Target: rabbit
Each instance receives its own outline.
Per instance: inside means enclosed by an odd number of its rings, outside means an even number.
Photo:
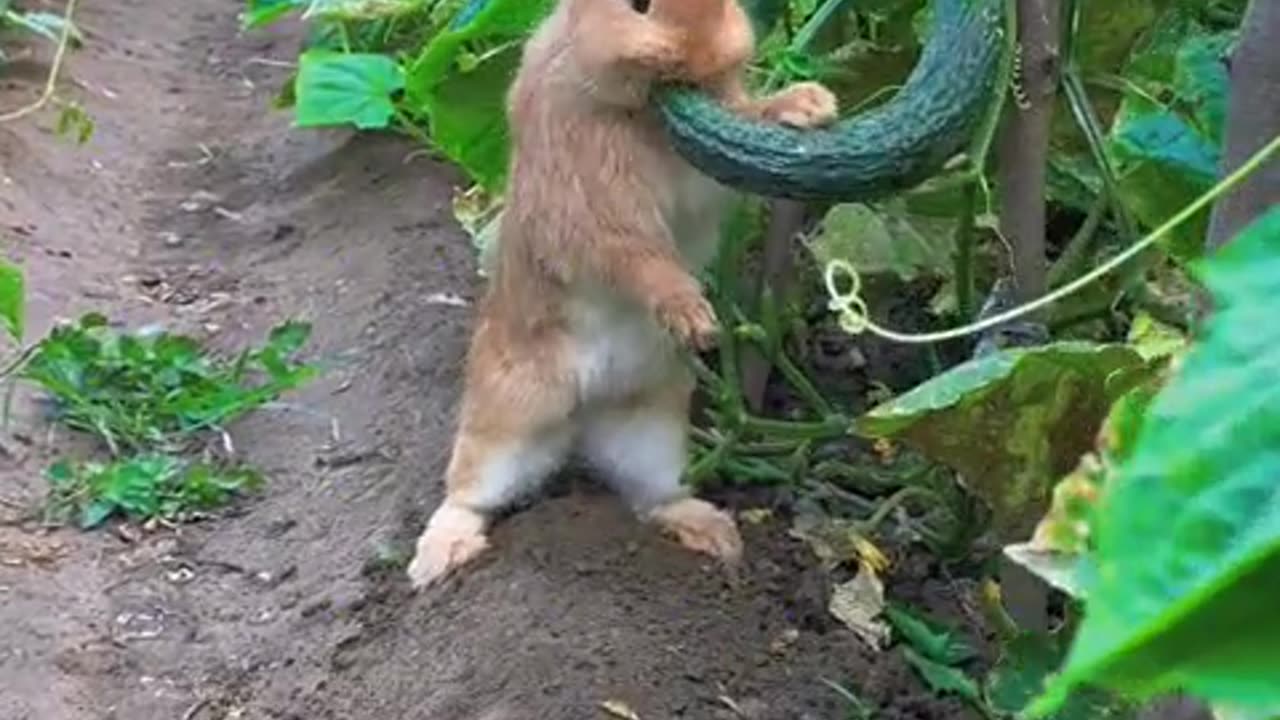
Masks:
[[[458,427],[445,477],[446,495],[419,538],[407,575],[415,588],[427,587],[476,557],[488,547],[487,530],[495,514],[529,495],[573,453],[585,459],[643,520],[650,521],[686,547],[736,567],[744,550],[733,516],[692,494],[681,482],[694,380],[680,352],[713,347],[718,321],[695,275],[713,256],[732,192],[694,169],[675,153],[649,103],[656,83],[680,80],[700,87],[738,114],[801,128],[823,126],[838,116],[835,96],[819,84],[803,81],[761,100],[747,95],[743,75],[756,43],[749,20],[736,0],[561,0],[525,44],[519,69],[506,99],[513,149],[497,245],[468,351]]]

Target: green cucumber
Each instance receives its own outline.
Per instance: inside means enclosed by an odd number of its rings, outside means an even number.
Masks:
[[[933,28],[918,63],[899,92],[885,104],[822,129],[799,130],[737,116],[706,95],[687,87],[666,87],[655,93],[658,109],[674,147],[692,166],[727,186],[766,197],[800,200],[847,202],[871,200],[909,189],[938,173],[951,158],[965,149],[989,112],[1005,48],[1005,0],[935,0]],[[770,4],[769,0],[743,2],[752,12]]]

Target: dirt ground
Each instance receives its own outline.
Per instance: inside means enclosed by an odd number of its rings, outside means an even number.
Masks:
[[[437,301],[442,292],[473,300],[480,290],[471,246],[452,219],[448,204],[458,175],[396,138],[296,131],[268,103],[288,70],[272,62],[296,56],[297,27],[245,35],[238,28],[239,0],[117,0],[83,4],[79,19],[89,44],[72,56],[61,94],[81,100],[98,124],[92,143],[80,148],[52,136],[52,112],[0,128],[0,236],[28,274],[32,339],[59,319],[94,308],[129,326],[160,322],[230,349],[260,339],[273,324],[292,316],[315,323],[310,354],[329,365],[322,380],[231,429],[237,450],[269,474],[268,489],[218,519],[160,532],[45,530],[23,518],[44,496],[43,467],[75,445],[40,422],[27,397],[0,444],[0,718],[7,720],[208,720],[227,718],[494,720],[604,718],[601,701],[622,700],[644,720],[672,718],[820,720],[847,718],[841,699],[821,680],[840,681],[876,706],[880,720],[969,718],[965,705],[926,694],[897,651],[875,654],[826,612],[829,581],[781,521],[746,527],[747,563],[740,585],[637,523],[589,479],[565,478],[546,500],[498,525],[494,550],[473,570],[437,589],[412,595],[398,566],[439,495],[471,309]],[[962,617],[961,594],[922,558],[906,558],[890,589],[894,597]],[[48,48],[36,45],[33,60],[12,65],[0,79],[0,109],[18,106],[39,92]],[[781,499],[723,495],[718,499],[741,508]]]

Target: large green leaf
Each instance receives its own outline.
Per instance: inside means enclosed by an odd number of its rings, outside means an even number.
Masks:
[[[1280,340],[1280,320],[1274,305],[1280,294],[1280,208],[1275,208],[1203,265],[1201,276],[1214,295],[1216,312],[1168,386],[1152,402],[1134,448],[1111,480],[1096,522],[1095,570],[1086,583],[1087,612],[1064,670],[1033,708],[1041,716],[1059,707],[1072,687],[1092,682],[1139,698],[1180,687],[1213,702],[1227,702],[1244,709],[1280,706],[1280,621],[1274,603],[1280,592]]]
[[[504,181],[509,142],[505,105],[505,98],[518,64],[520,45],[547,14],[554,4],[553,0],[473,0],[463,8],[446,29],[435,36],[409,66],[406,78],[406,96],[411,107],[429,118],[433,139],[450,159],[462,166],[475,180],[489,190],[499,190]]]
[[[496,55],[488,58],[473,69],[455,72],[434,88],[426,108],[434,142],[454,162],[461,166],[477,183],[490,192],[501,192],[507,170],[510,147],[510,137],[505,108],[505,94],[518,68],[521,48],[517,45],[511,45]]]
[[[438,34],[423,50],[410,67],[408,72],[407,93],[414,102],[427,102],[435,86],[444,81],[453,69],[456,61],[469,44],[482,43],[498,43],[526,38],[546,15],[554,4],[554,0],[472,0],[459,13],[446,30]]]
[[[20,268],[4,260],[0,260],[0,323],[16,343],[21,343],[24,336],[25,314],[25,289],[24,276]]]
[[[1052,485],[1071,470],[1082,455],[1092,447],[1094,437],[1112,402],[1138,380],[1132,372],[1143,364],[1141,357],[1127,346],[1064,342],[1040,347],[1005,350],[970,361],[869,412],[857,421],[859,431],[873,436],[899,438],[917,447],[922,452],[962,473],[965,483],[994,510],[994,527],[1001,536],[1024,538],[1045,510]]]
[[[352,124],[361,129],[386,128],[395,112],[392,95],[404,87],[404,78],[400,68],[390,57],[378,54],[355,53],[349,54],[317,49],[302,53],[295,87],[296,99],[295,121],[299,127],[313,127]]]

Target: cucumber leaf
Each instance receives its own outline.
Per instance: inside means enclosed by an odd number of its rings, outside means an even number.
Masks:
[[[1025,538],[1046,508],[1053,484],[1072,470],[1081,456],[1092,448],[1094,437],[1112,402],[1139,380],[1134,371],[1142,367],[1142,358],[1128,346],[1062,342],[1039,347],[1004,350],[967,362],[870,411],[856,422],[861,434],[904,440],[931,458],[962,473],[966,485],[992,508],[994,528],[1003,538]]]
[[[510,141],[505,108],[505,99],[519,62],[521,45],[551,9],[554,0],[472,0],[459,11],[447,28],[435,36],[409,66],[406,75],[406,97],[412,110],[428,118],[433,139],[444,153],[466,171],[488,191],[500,190],[504,182]]]
[[[1280,350],[1280,319],[1274,312],[1275,297],[1280,297],[1280,208],[1274,208],[1198,269],[1214,297],[1216,309],[1201,340],[1187,354],[1181,367],[1148,408],[1134,448],[1117,469],[1096,518],[1093,570],[1086,582],[1087,612],[1063,670],[1031,709],[1040,718],[1060,708],[1071,690],[1082,684],[1098,684],[1140,699],[1173,689],[1184,689],[1210,702],[1226,702],[1246,710],[1280,706],[1280,627],[1273,601],[1280,592]]]
[[[471,178],[487,191],[494,193],[500,192],[504,184],[510,151],[510,136],[505,104],[506,89],[510,86],[518,67],[520,52],[519,45],[511,45],[494,56],[490,57],[466,72],[456,72],[434,87],[425,110],[430,122],[432,138],[441,151],[465,170]]]
[[[404,87],[404,78],[400,68],[390,57],[378,54],[353,53],[349,54],[317,49],[302,53],[295,87],[296,103],[295,116],[298,127],[315,127],[352,124],[361,129],[387,128],[395,112],[392,95]]]

